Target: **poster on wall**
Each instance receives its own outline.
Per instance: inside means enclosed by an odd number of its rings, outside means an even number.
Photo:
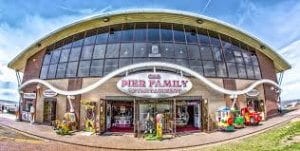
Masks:
[[[187,78],[183,76],[176,74],[172,73],[160,72],[142,72],[144,73],[140,73],[134,74],[124,77],[118,81],[117,86],[118,89],[123,92],[129,95],[140,97],[149,98],[164,98],[176,96],[183,94],[191,90],[192,86],[192,82]]]
[[[24,99],[36,99],[36,93],[24,93],[23,96]]]

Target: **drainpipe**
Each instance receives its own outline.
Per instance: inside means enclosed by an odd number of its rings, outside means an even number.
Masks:
[[[21,109],[22,95],[22,91],[19,89],[21,84],[21,80],[20,75],[18,70],[15,70],[17,80],[18,86],[19,97],[18,114],[16,120],[19,121],[21,120]]]

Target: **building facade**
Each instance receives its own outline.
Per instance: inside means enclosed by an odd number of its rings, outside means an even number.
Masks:
[[[50,124],[55,120],[63,120],[65,112],[75,112],[78,129],[85,129],[90,123],[99,132],[126,132],[143,133],[147,128],[147,120],[152,119],[158,114],[163,114],[163,129],[165,133],[171,132],[194,131],[212,131],[215,127],[217,109],[225,106],[239,109],[247,106],[251,106],[262,114],[265,119],[277,115],[277,106],[279,95],[276,74],[288,70],[291,66],[268,46],[256,38],[234,27],[207,17],[185,12],[165,10],[129,10],[120,12],[113,12],[89,18],[72,24],[55,31],[30,46],[9,63],[9,67],[24,74],[20,91],[22,95],[21,110],[23,120],[28,120],[31,106],[35,108],[35,122],[39,123]]]

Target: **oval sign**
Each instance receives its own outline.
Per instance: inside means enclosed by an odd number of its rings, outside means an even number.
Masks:
[[[54,97],[58,94],[57,93],[50,89],[48,89],[44,91],[43,94],[44,96],[50,98],[50,97]]]
[[[164,98],[176,96],[183,94],[189,91],[192,87],[192,83],[188,78],[175,74],[171,73],[159,72],[142,72],[144,73],[140,73],[134,74],[124,77],[118,81],[117,86],[119,90],[129,95],[146,98]]]

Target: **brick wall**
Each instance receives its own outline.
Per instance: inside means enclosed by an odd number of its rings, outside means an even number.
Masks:
[[[223,85],[225,89],[234,90],[236,90],[236,83],[234,79],[225,79],[224,77],[223,81]],[[229,95],[224,95],[225,103],[226,101],[226,106],[231,107],[232,103],[231,99],[230,99]],[[238,101],[235,103],[238,104]]]
[[[258,57],[261,73],[263,79],[269,79],[277,82],[276,74],[274,64],[272,60],[266,56],[259,52],[256,52]],[[271,90],[271,86],[266,84],[263,85],[264,89],[265,99],[266,107],[266,111],[267,117],[278,115],[277,108],[277,95],[274,90]]]

